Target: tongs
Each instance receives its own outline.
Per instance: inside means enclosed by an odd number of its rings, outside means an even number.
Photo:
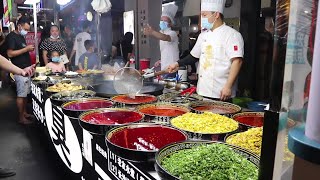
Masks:
[[[154,68],[150,68],[152,69],[148,69],[144,72],[146,73],[142,75],[143,79],[146,79],[158,76],[165,74],[168,74],[169,72],[168,70],[164,70],[156,72],[153,71]]]
[[[197,88],[195,87],[197,86],[192,86],[194,87],[191,87],[187,89],[186,89],[179,94],[182,96],[189,96],[187,97],[191,96],[194,92],[195,93]]]
[[[188,100],[189,97],[194,93],[195,93],[197,88],[194,86],[185,90],[180,93],[181,96],[185,96],[183,100],[182,99],[182,103],[183,103]]]

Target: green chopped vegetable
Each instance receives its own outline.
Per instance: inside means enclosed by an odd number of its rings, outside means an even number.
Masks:
[[[173,175],[183,180],[258,180],[258,168],[252,163],[242,156],[233,151],[231,148],[226,145],[222,144],[211,144],[207,145],[199,146],[189,149],[179,151],[164,159],[162,165],[165,169]]]

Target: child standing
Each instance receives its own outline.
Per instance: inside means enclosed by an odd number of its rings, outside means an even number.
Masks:
[[[94,41],[90,40],[86,40],[84,44],[87,51],[87,52],[80,56],[79,61],[79,70],[85,70],[94,69],[98,69],[99,64],[98,57],[94,52],[95,47],[94,45]]]
[[[61,61],[60,55],[58,51],[52,51],[51,54],[51,62],[46,65],[46,67],[51,69],[53,73],[60,72],[65,72],[66,70],[64,65]]]

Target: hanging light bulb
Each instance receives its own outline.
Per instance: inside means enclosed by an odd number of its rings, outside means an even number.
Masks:
[[[71,0],[57,0],[57,3],[60,5],[64,5],[68,4]]]
[[[88,21],[92,21],[93,19],[93,15],[90,11],[86,13],[86,16]]]

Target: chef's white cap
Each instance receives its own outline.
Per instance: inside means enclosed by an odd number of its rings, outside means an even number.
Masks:
[[[226,0],[202,0],[201,5],[201,11],[220,12],[219,13],[223,14],[223,12],[225,5]]]
[[[178,10],[178,6],[177,6],[173,4],[171,4],[164,6],[164,7],[161,17],[165,16],[169,18],[173,24],[174,22],[174,18]]]

